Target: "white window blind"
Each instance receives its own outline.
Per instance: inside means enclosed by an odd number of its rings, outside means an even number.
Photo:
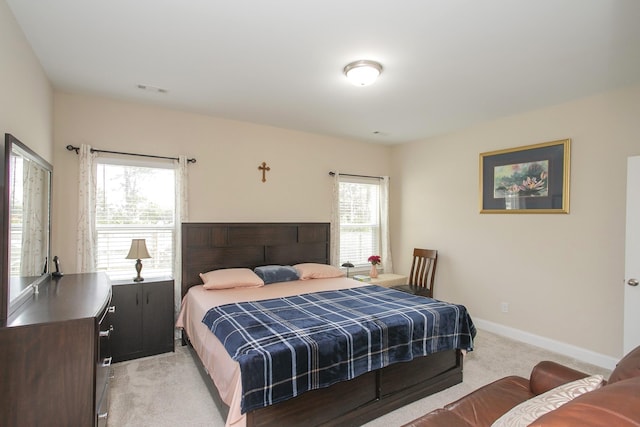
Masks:
[[[349,177],[341,177],[339,188],[340,241],[340,263],[351,262],[357,267],[363,267],[368,265],[367,259],[372,255],[380,255],[380,184],[379,179],[373,179]]]
[[[100,159],[97,166],[96,218],[97,246],[96,254],[97,270],[107,272],[111,278],[130,278],[135,276],[135,260],[125,259],[131,245],[131,239],[146,239],[146,245],[151,258],[143,261],[142,277],[149,277],[173,274],[175,203],[175,171],[171,168],[141,164],[116,162],[109,159]]]

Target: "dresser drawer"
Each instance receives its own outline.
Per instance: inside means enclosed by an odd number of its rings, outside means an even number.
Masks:
[[[108,388],[107,388],[104,395],[97,408],[96,421],[96,425],[99,427],[106,427],[108,418],[109,401],[109,397]]]
[[[95,405],[96,409],[97,425],[106,425],[106,418],[108,409],[109,383],[112,370],[111,365],[112,361],[110,341],[112,333],[114,329],[112,323],[112,316],[115,311],[110,294],[109,301],[105,308],[98,317],[98,337],[97,342],[98,344],[96,366],[96,382]]]

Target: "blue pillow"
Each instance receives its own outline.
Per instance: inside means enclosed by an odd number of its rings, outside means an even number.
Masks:
[[[291,266],[273,265],[269,265],[267,266],[262,266],[254,268],[254,272],[264,281],[265,285],[278,282],[283,282],[296,280],[300,279],[297,270]]]

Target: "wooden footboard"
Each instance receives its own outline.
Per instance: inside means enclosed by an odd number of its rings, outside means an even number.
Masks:
[[[399,363],[360,376],[352,380],[338,383],[326,388],[310,391],[287,401],[247,413],[247,427],[274,426],[300,427],[321,426],[358,426],[417,400],[462,382],[462,373],[463,357],[459,350],[450,350],[418,358],[410,362]],[[223,418],[227,417],[229,408],[222,401],[216,388],[197,355],[186,339],[202,376]]]
[[[462,382],[462,354],[458,351],[452,350],[421,357],[410,362],[400,363],[368,373],[349,381],[339,383],[327,388],[307,392],[291,400],[250,412],[247,417],[247,427],[272,426],[358,426],[419,399]]]

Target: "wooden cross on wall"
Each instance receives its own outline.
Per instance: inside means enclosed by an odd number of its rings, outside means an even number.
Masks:
[[[257,169],[262,171],[262,182],[266,182],[266,172],[269,171],[270,171],[270,166],[269,168],[266,164],[266,162],[262,162],[262,165],[258,167],[259,168]]]

